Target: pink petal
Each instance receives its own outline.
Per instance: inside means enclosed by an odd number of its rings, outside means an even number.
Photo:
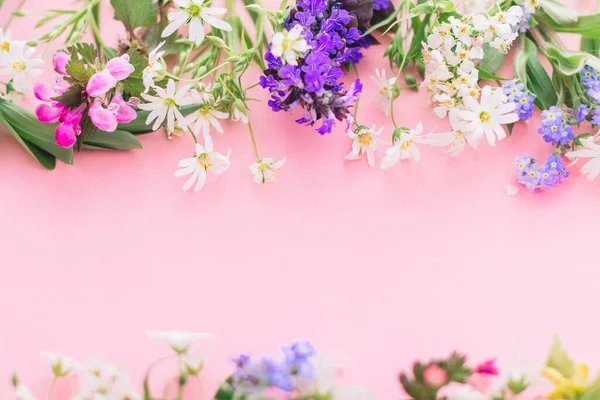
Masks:
[[[76,137],[78,134],[74,126],[66,123],[62,123],[57,126],[55,136],[56,143],[60,146],[65,148],[69,148],[73,146],[76,141]]]
[[[41,122],[48,123],[53,123],[59,121],[60,117],[65,113],[66,109],[61,103],[55,103],[51,105],[47,104],[41,104],[37,107],[35,111],[36,115]]]
[[[63,122],[67,124],[72,125],[75,127],[79,128],[79,124],[82,118],[82,110],[79,108],[77,108],[73,110],[70,110],[63,115],[61,119],[61,122]]]
[[[117,127],[117,119],[114,113],[104,108],[101,103],[97,101],[89,108],[88,114],[95,126],[104,131],[109,132],[114,132]]]
[[[121,94],[117,93],[112,100],[110,105],[115,104],[119,106],[116,117],[118,122],[122,124],[128,123],[134,120],[137,116],[136,110],[129,105],[129,104],[124,101]]]
[[[67,76],[69,75],[66,70],[66,67],[70,59],[69,55],[63,52],[57,52],[54,57],[53,63],[56,70],[58,72],[63,75]]]
[[[115,58],[111,60],[107,63],[106,68],[115,79],[119,81],[126,79],[134,72],[135,68],[130,64],[129,59],[130,61],[129,55],[125,54],[120,57]]]
[[[34,94],[36,98],[42,101],[49,102],[53,101],[52,97],[58,96],[54,89],[50,87],[50,86],[43,82],[37,82],[34,86]]]
[[[87,85],[86,90],[89,96],[94,97],[98,97],[103,95],[116,86],[117,81],[111,74],[109,70],[104,70],[99,72],[98,72],[91,77]]]

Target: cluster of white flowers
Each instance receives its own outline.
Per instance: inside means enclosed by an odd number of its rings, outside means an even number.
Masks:
[[[206,23],[215,28],[230,32],[232,29],[231,25],[226,22],[215,17],[217,15],[223,15],[227,12],[227,8],[217,8],[208,6],[207,1],[203,0],[174,0],[174,3],[179,6],[179,10],[168,14],[169,24],[162,33],[162,37],[166,37],[170,36],[180,28],[185,25],[189,25],[189,39],[194,42],[197,46],[201,44],[205,37],[204,23]]]
[[[426,76],[423,85],[426,89],[433,104],[435,114],[441,118],[445,117],[449,111],[461,105],[465,97],[478,98],[480,91],[478,84],[479,76],[475,63],[484,58],[483,44],[487,43],[502,53],[507,53],[512,43],[517,36],[515,28],[523,14],[522,8],[514,5],[505,12],[500,12],[490,17],[482,14],[466,16],[460,19],[451,16],[448,22],[444,22],[433,28],[431,33],[423,44],[423,61],[425,65]]]
[[[23,41],[11,40],[11,31],[4,32],[0,28],[0,77],[8,77],[8,81],[12,81],[12,85],[15,91],[20,93],[24,93],[30,88],[29,78],[39,76],[43,73],[42,69],[38,68],[44,61],[40,58],[34,58],[35,48],[30,47]]]

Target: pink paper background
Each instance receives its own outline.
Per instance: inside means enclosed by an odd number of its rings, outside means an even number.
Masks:
[[[55,172],[44,171],[4,130],[0,134],[0,306],[3,326],[0,343],[0,398],[9,398],[8,375],[15,368],[39,396],[43,397],[51,375],[38,351],[56,349],[83,361],[96,354],[122,366],[138,381],[148,363],[169,350],[144,338],[145,329],[182,329],[214,332],[218,336],[202,375],[208,396],[231,370],[228,358],[240,352],[268,353],[297,338],[311,339],[323,352],[346,355],[352,362],[352,380],[371,389],[375,400],[401,398],[396,374],[418,357],[443,356],[456,349],[467,351],[475,362],[491,356],[510,357],[514,340],[526,347],[525,360],[542,361],[553,334],[558,332],[576,357],[600,364],[597,311],[600,306],[597,233],[600,182],[589,182],[573,168],[571,177],[550,193],[520,193],[515,197],[505,196],[505,184],[514,183],[513,158],[525,152],[542,158],[551,150],[534,131],[539,118],[515,128],[513,136],[491,148],[486,143],[453,159],[437,148],[422,148],[421,163],[404,162],[388,172],[368,168],[365,159],[355,162],[343,161],[351,145],[341,126],[325,138],[294,123],[291,115],[272,113],[265,102],[254,104],[252,114],[261,155],[289,159],[274,185],[260,187],[251,181],[248,166],[253,160],[249,137],[243,125],[225,124],[226,134],[214,137],[217,150],[233,147],[231,170],[219,177],[211,176],[202,194],[183,193],[183,181],[172,176],[178,161],[194,153],[191,137],[169,141],[160,133],[140,137],[145,150],[128,152],[87,152],[77,155],[74,166],[59,164]],[[387,65],[382,46],[372,48],[358,67],[366,86],[359,113],[361,123],[385,124],[389,140],[391,123],[373,109],[374,91],[369,76]],[[406,92],[396,106],[397,118],[408,127],[422,120],[427,130],[447,128],[432,117],[424,93]],[[30,39],[36,18],[26,18],[12,25],[17,38]],[[104,6],[103,21],[111,39],[123,33]],[[37,14],[50,5],[47,1],[29,0],[27,10]],[[8,0],[0,18],[1,25],[18,1]],[[51,7],[72,7],[71,0],[54,0]],[[251,93],[266,102],[267,95],[258,87]]]

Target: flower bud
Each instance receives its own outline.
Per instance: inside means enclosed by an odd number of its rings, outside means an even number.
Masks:
[[[181,73],[181,68],[179,66],[175,66],[173,69],[172,74],[177,76],[178,75]]]
[[[28,11],[27,11],[23,9],[19,9],[12,12],[12,15],[18,17],[24,17],[28,15],[29,14]]]
[[[435,364],[429,366],[424,370],[423,377],[425,383],[429,386],[436,389],[441,387],[446,384],[448,378],[447,371]]]
[[[37,40],[30,40],[26,41],[27,46],[33,47],[37,47],[38,46],[40,42]]]

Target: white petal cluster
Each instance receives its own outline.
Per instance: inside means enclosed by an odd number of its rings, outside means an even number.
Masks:
[[[27,46],[25,41],[21,41],[11,40],[11,34],[9,31],[5,32],[0,28],[0,76],[2,81],[12,81],[12,85],[17,92],[24,93],[30,88],[30,78],[40,76],[44,70],[39,68],[43,63],[43,59],[34,57],[35,49]]]

